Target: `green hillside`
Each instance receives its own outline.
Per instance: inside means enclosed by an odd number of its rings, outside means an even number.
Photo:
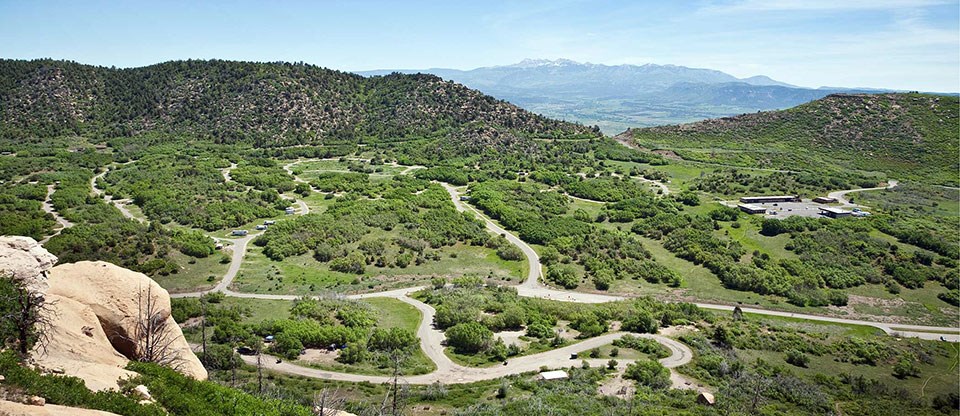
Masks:
[[[672,150],[684,159],[742,166],[815,171],[855,170],[881,173],[893,179],[912,179],[930,183],[956,186],[958,182],[958,160],[960,137],[958,130],[958,97],[917,94],[837,94],[783,111],[762,112],[681,125],[629,130],[620,136],[646,148]]]
[[[173,61],[140,68],[118,69],[49,60],[0,60],[0,138],[20,139],[75,135],[106,138],[168,133],[210,139],[219,142],[248,142],[260,147],[306,144],[354,143],[464,137],[490,144],[510,143],[518,137],[549,137],[598,132],[578,125],[551,120],[432,75],[391,75],[369,78],[306,64],[214,61]]]

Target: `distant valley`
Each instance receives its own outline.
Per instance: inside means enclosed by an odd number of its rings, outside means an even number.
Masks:
[[[561,59],[556,60],[528,59],[516,64],[463,70],[439,68],[361,71],[356,73],[365,76],[387,75],[393,72],[434,74],[447,80],[452,80],[548,117],[599,126],[605,134],[616,134],[630,127],[644,127],[684,123],[753,112],[788,108],[836,93],[875,93],[884,91],[877,89],[854,89],[827,87],[814,89],[795,86],[760,75],[741,79],[717,70],[668,65],[608,65],[584,63]]]

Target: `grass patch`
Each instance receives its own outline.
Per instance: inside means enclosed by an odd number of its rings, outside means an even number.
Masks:
[[[527,273],[527,264],[525,259],[521,261],[506,261],[499,258],[493,250],[483,247],[458,244],[441,249],[440,260],[426,262],[420,265],[412,264],[405,268],[368,265],[363,275],[354,275],[330,270],[328,264],[318,262],[309,254],[287,258],[279,262],[268,259],[260,248],[250,244],[241,269],[234,283],[237,291],[257,293],[307,294],[328,291],[345,292],[379,290],[422,283],[434,276],[455,277],[465,275],[491,276],[507,282],[519,282]],[[390,237],[384,233],[377,237]]]
[[[173,249],[169,254],[169,258],[177,263],[181,267],[178,273],[165,276],[154,276],[153,279],[165,289],[172,293],[192,292],[210,289],[216,285],[227,271],[229,264],[220,264],[222,254],[218,252],[204,258],[197,259],[183,254]]]
[[[848,374],[874,379],[893,387],[902,388],[919,397],[934,397],[941,394],[956,393],[958,388],[958,378],[957,367],[960,357],[957,344],[947,343],[939,343],[936,348],[944,354],[934,354],[932,363],[916,362],[915,364],[920,371],[919,377],[910,377],[899,379],[893,376],[892,365],[859,365],[837,361],[833,355],[816,356],[808,354],[810,361],[806,368],[791,365],[785,362],[785,354],[777,352],[752,350],[738,350],[737,354],[745,361],[749,362],[761,359],[769,363],[784,367],[797,374],[809,377],[819,374],[831,375]]]

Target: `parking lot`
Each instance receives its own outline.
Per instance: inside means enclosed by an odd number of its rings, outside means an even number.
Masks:
[[[766,218],[786,218],[792,216],[801,216],[815,218],[829,218],[821,214],[820,208],[830,206],[825,204],[816,203],[811,200],[807,199],[800,202],[755,203],[750,205],[760,206],[767,209],[767,213],[762,215]],[[724,205],[736,208],[740,201],[725,201]]]
[[[767,209],[767,213],[763,215],[767,218],[785,218],[791,216],[800,216],[817,218],[826,216],[821,215],[820,208],[828,206],[823,204],[816,203],[811,200],[803,200],[800,202],[759,203],[753,205],[758,205]]]

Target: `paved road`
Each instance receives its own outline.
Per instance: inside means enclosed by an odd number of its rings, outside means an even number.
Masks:
[[[74,224],[61,216],[54,208],[52,204],[51,197],[55,190],[55,184],[47,185],[47,192],[46,197],[42,204],[42,210],[52,215],[59,226],[54,233],[42,239],[39,243],[42,245],[49,241],[53,237],[60,234],[64,229],[72,227]]]
[[[436,371],[422,375],[404,377],[405,382],[416,384],[426,384],[438,381],[446,383],[463,383],[489,379],[538,370],[541,366],[564,367],[571,364],[570,355],[609,343],[624,334],[620,333],[607,334],[555,350],[513,359],[505,366],[496,366],[480,369],[461,366],[451,361],[443,352],[444,333],[432,327],[435,310],[430,306],[409,297],[408,294],[424,288],[414,287],[374,293],[345,296],[352,299],[362,299],[374,297],[389,297],[410,304],[421,312],[422,318],[417,331],[422,350],[437,366]],[[513,234],[502,228],[473,207],[463,203],[458,189],[449,184],[441,183],[450,195],[452,201],[459,211],[470,211],[483,220],[488,230],[496,234],[504,235],[507,240],[519,247],[528,259],[528,277],[516,288],[521,296],[582,303],[599,303],[628,299],[621,296],[563,291],[549,288],[541,284],[542,268],[538,255],[532,248]],[[784,316],[819,321],[872,326],[892,335],[910,336],[928,339],[947,339],[954,342],[960,341],[957,328],[897,325],[750,308],[742,308],[744,312],[773,316]],[[230,267],[221,282],[213,289],[234,297],[281,300],[294,300],[300,296],[245,293],[235,292],[229,288],[239,270],[249,242],[259,234],[253,234],[239,239],[235,239]],[[312,377],[350,381],[389,382],[389,377],[359,375],[320,370],[269,359],[265,363],[266,368],[285,373]],[[671,356],[660,361],[667,367],[672,368],[688,363],[694,354],[688,347],[672,339],[657,335],[642,335],[654,339],[671,350]],[[676,371],[671,371],[673,387],[684,388],[690,385]],[[698,303],[701,308],[731,311],[735,306],[703,303]],[[210,291],[172,294],[171,297],[194,297]],[[587,360],[594,366],[605,365],[605,360]],[[243,357],[249,363],[255,363],[255,357]],[[621,367],[629,360],[622,360]]]
[[[608,344],[624,335],[622,332],[606,334],[550,351],[509,359],[507,365],[496,365],[484,368],[467,367],[454,363],[443,351],[444,333],[433,327],[434,308],[420,301],[410,298],[409,294],[423,289],[425,287],[416,287],[369,294],[354,295],[346,297],[352,299],[366,299],[376,297],[385,297],[400,300],[413,306],[421,312],[422,316],[416,335],[421,339],[421,349],[437,366],[436,370],[427,374],[403,377],[404,381],[411,384],[428,384],[439,381],[445,383],[466,383],[503,377],[509,375],[538,371],[543,366],[558,368],[580,364],[580,359],[571,361],[570,355]],[[277,363],[275,356],[265,360],[265,367],[277,371],[302,376],[358,382],[366,381],[376,383],[390,382],[391,378],[387,376],[373,376],[342,373],[305,367],[285,362]],[[668,348],[671,353],[669,357],[659,360],[665,367],[673,368],[687,364],[692,360],[693,354],[689,347],[677,341],[660,335],[642,334],[638,336],[656,340]],[[675,373],[675,387],[680,388],[688,386],[687,381]],[[608,360],[587,360],[593,366],[604,366]],[[247,356],[243,360],[250,364],[256,364],[256,358]],[[634,360],[621,360],[620,365],[621,369]]]
[[[898,185],[898,181],[894,180],[889,180],[887,186],[870,188],[863,188],[830,192],[827,197],[836,199],[843,205],[849,207],[860,207],[860,205],[851,203],[849,201],[846,197],[847,194],[859,192],[881,190],[894,188]]]
[[[917,325],[909,325],[882,323],[861,320],[830,317],[753,308],[740,306],[743,312],[769,316],[788,317],[816,321],[845,324],[868,326],[883,330],[886,334],[902,337],[909,337],[930,340],[937,340],[944,339],[951,342],[960,342],[960,328],[941,327]],[[704,303],[695,303],[698,307],[715,310],[731,311],[736,307],[733,305],[727,305]]]
[[[590,203],[601,204],[605,204],[608,202],[604,201],[601,201],[588,199],[575,196],[568,193],[563,194],[572,199]]]
[[[502,228],[478,210],[469,205],[463,203],[460,199],[461,194],[458,189],[447,183],[441,183],[450,195],[458,211],[468,211],[473,213],[485,223],[488,230],[499,235],[504,235],[507,240],[521,249],[527,258],[528,264],[527,278],[517,287],[518,294],[522,296],[581,303],[601,303],[626,299],[625,297],[609,295],[563,291],[546,287],[539,281],[543,276],[542,266],[537,253],[532,247],[512,233]]]
[[[302,183],[309,183],[296,175],[292,170],[292,166],[300,163],[305,160],[298,159],[297,161],[291,162],[287,164],[282,167],[287,173],[289,175],[293,178],[295,182]]]
[[[230,172],[237,167],[237,163],[232,163],[229,167],[221,169],[221,172],[225,182],[229,182],[233,180],[232,179]]]
[[[662,195],[666,196],[671,193],[670,189],[663,183],[659,181],[649,179],[642,177],[635,178],[641,181],[641,182],[645,182],[654,185],[658,187],[662,190]]]
[[[133,215],[125,206],[133,202],[129,199],[113,200],[112,195],[107,194],[105,191],[97,187],[97,181],[105,176],[112,169],[110,169],[112,165],[104,169],[104,171],[92,177],[90,183],[91,192],[96,196],[102,198],[109,205],[114,205],[121,213],[125,217],[142,223],[146,222],[146,219]],[[120,165],[123,165],[133,163],[133,161],[129,161],[127,162]]]

